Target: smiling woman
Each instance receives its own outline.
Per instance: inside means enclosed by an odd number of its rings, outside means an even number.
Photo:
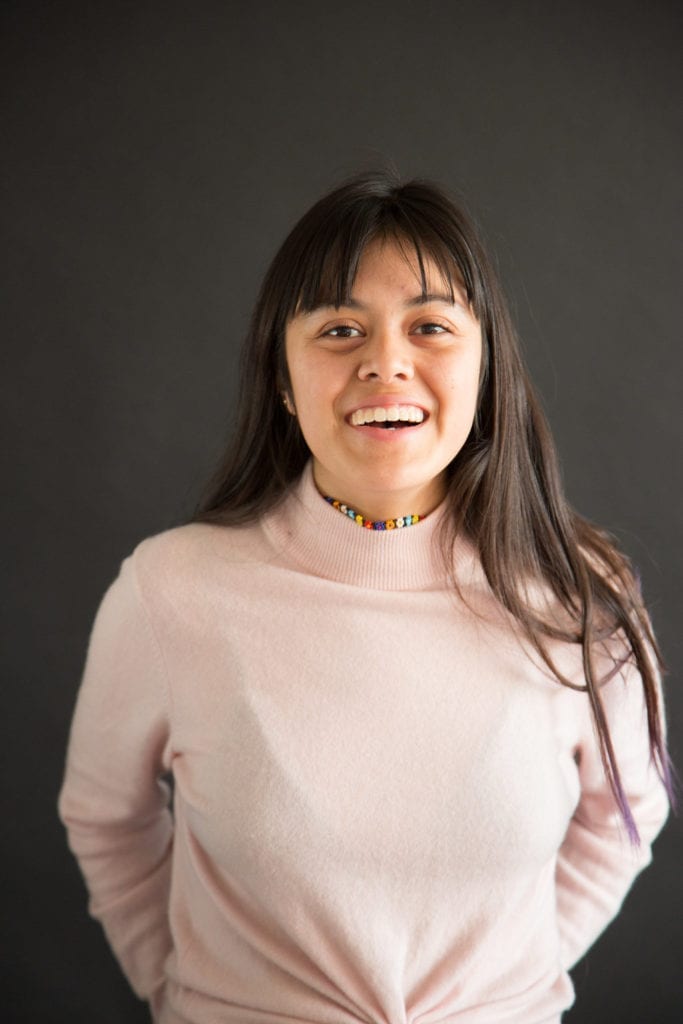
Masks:
[[[439,295],[440,273],[430,259],[423,266],[428,294],[420,292],[421,276],[416,257],[397,242],[381,240],[368,245],[360,261],[350,298],[340,307],[320,306],[296,314],[287,325],[285,346],[289,381],[288,400],[311,454],[315,483],[327,495],[339,495],[372,519],[384,521],[408,510],[423,517],[440,503],[446,491],[446,469],[464,445],[471,430],[479,391],[481,359],[481,329],[460,286],[447,295]],[[405,429],[391,428],[402,421]]]
[[[59,809],[91,893],[91,905],[136,993],[147,999],[159,1024],[500,1024],[557,1024],[574,997],[568,972],[616,914],[667,815],[669,782],[657,645],[630,566],[608,538],[569,507],[562,493],[552,441],[523,364],[512,325],[488,259],[468,217],[436,186],[374,174],[360,176],[324,197],[298,222],[274,258],[259,295],[243,355],[240,406],[233,441],[192,523],[145,540],[125,562],[97,614],[73,725]],[[174,774],[173,807],[162,775]]]

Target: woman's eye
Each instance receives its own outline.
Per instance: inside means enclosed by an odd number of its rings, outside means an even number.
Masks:
[[[324,336],[328,336],[342,338],[351,338],[360,336],[360,332],[358,328],[353,327],[349,325],[338,325],[323,332]]]
[[[415,333],[430,335],[435,335],[448,333],[448,329],[444,325],[433,322],[428,322],[418,325],[415,329]]]

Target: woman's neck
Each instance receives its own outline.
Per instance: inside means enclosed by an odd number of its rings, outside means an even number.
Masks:
[[[361,491],[328,481],[324,474],[317,473],[314,466],[313,477],[316,488],[323,498],[347,514],[354,512],[352,518],[358,516],[363,520],[363,524],[413,519],[417,521],[425,518],[440,504],[444,496],[444,488],[441,480],[433,480],[426,486],[386,492]]]

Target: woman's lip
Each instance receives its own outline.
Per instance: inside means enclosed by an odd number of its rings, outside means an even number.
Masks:
[[[420,402],[395,398],[378,398],[353,407],[345,416],[345,421],[351,425],[351,418],[358,412],[376,408],[383,408],[387,409],[395,406],[400,407],[410,407],[418,409],[423,413],[423,420],[420,422],[425,422],[429,417],[429,412]]]
[[[428,411],[420,402],[404,396],[378,396],[377,398],[365,400],[360,404],[351,408],[347,414],[348,417],[357,411],[379,407],[387,408],[395,405],[400,406],[411,406],[420,409],[427,417]]]
[[[349,424],[350,428],[359,435],[365,438],[379,441],[383,443],[396,443],[400,441],[404,442],[411,437],[415,437],[425,425],[427,421],[426,417],[421,423],[414,423],[404,427],[400,427],[394,426],[387,428],[374,423],[360,425],[356,426]]]

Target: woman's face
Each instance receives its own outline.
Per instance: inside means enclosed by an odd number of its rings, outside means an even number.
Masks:
[[[370,244],[362,256],[348,305],[320,307],[292,318],[286,329],[286,355],[293,403],[302,433],[312,454],[315,481],[321,492],[343,501],[368,518],[379,519],[430,512],[444,496],[446,468],[467,440],[476,410],[482,353],[481,327],[469,308],[465,292],[456,285],[453,302],[435,265],[426,260],[427,300],[422,301],[418,265],[393,241],[377,241]]]

